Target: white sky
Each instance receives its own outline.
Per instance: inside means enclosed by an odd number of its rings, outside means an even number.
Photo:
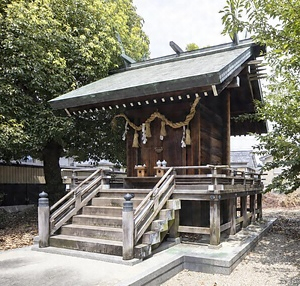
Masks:
[[[169,45],[169,41],[174,41],[184,51],[188,43],[196,43],[200,48],[206,46],[230,42],[230,37],[221,35],[222,29],[221,14],[218,13],[225,5],[225,0],[133,0],[133,4],[137,7],[137,12],[145,21],[143,29],[150,39],[150,46],[151,58],[173,54],[174,52]]]

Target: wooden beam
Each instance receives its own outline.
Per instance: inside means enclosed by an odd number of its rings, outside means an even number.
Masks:
[[[229,221],[231,222],[230,235],[232,235],[236,234],[236,202],[236,198],[231,198],[228,200],[229,204]]]
[[[232,226],[231,222],[227,222],[229,223],[226,223],[220,226],[220,231],[223,232],[223,231],[228,229],[231,228],[231,224]]]
[[[244,228],[248,226],[248,222],[247,207],[247,196],[242,196],[241,199],[241,206],[242,210],[243,222],[242,227]]]
[[[236,218],[236,223],[238,224],[244,221],[242,220],[244,219],[243,216]]]
[[[169,230],[169,237],[174,239],[178,237],[179,237],[179,220],[180,210],[174,210],[174,216],[175,218],[173,223]]]
[[[204,227],[199,227],[187,226],[183,226],[179,225],[178,230],[178,232],[182,233],[186,233],[201,234],[210,234],[210,228]]]
[[[261,219],[262,219],[262,194],[257,194],[257,208],[259,213],[258,214],[258,218]]]
[[[250,207],[251,219],[251,223],[254,223],[256,219],[255,216],[255,195],[250,195]]]

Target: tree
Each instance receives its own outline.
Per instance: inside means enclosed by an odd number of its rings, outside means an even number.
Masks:
[[[94,113],[85,113],[77,116],[74,127],[74,129],[79,131],[77,133],[73,132],[70,138],[70,142],[68,146],[67,155],[72,157],[79,161],[83,161],[90,159],[98,161],[104,158],[123,166],[126,166],[126,143],[120,136],[124,131],[122,125],[112,126],[113,118],[120,110],[110,112],[101,110]]]
[[[186,49],[186,51],[191,51],[199,49],[199,46],[198,45],[194,43],[189,43],[191,44],[187,44]]]
[[[116,68],[123,63],[120,58],[121,48],[116,36],[116,32],[121,36],[124,48],[127,54],[137,60],[149,54],[148,50],[149,42],[147,37],[142,30],[142,20],[137,14],[131,0],[83,0],[79,1],[71,0],[40,0],[32,1],[22,0],[14,1],[3,1],[0,6],[0,59],[1,63],[0,72],[0,113],[11,128],[14,134],[24,134],[14,147],[1,145],[1,157],[7,160],[15,159],[29,154],[34,157],[43,159],[45,177],[49,192],[53,194],[57,190],[62,190],[62,182],[60,173],[59,160],[63,153],[69,150],[75,155],[74,138],[78,141],[77,147],[82,139],[86,140],[86,134],[92,122],[78,123],[82,118],[72,118],[65,116],[64,112],[53,112],[48,103],[49,100],[66,92],[84,85],[108,75],[109,70]],[[81,136],[80,130],[75,130],[79,126],[83,126],[85,138]],[[98,137],[103,139],[105,131],[98,129]],[[90,155],[94,152],[90,150],[85,155]],[[79,155],[84,158],[82,148]],[[100,156],[111,156],[102,152]],[[110,148],[106,152],[113,152]]]
[[[230,36],[231,40],[237,43],[238,43],[238,33],[243,31],[245,28],[246,24],[247,23],[243,21],[243,17],[245,13],[249,13],[251,5],[250,1],[248,0],[226,0],[226,4],[223,9],[219,12],[223,14],[222,18],[222,22],[224,26],[224,28],[222,34],[227,34]]]
[[[300,4],[299,0],[284,0],[279,2],[274,0],[249,0],[243,2],[239,8],[247,8],[247,21],[238,24],[246,28],[252,34],[255,41],[268,47],[268,51],[266,58],[270,71],[264,103],[257,106],[258,114],[258,119],[267,120],[272,122],[272,130],[266,134],[257,136],[260,144],[257,146],[259,155],[272,155],[273,161],[265,166],[265,170],[270,170],[274,168],[282,168],[283,172],[273,180],[272,184],[268,186],[268,190],[274,190],[286,193],[292,192],[300,187],[300,86],[300,79],[299,75],[300,67]],[[223,23],[225,24],[224,33],[229,31],[230,27],[227,23],[228,18],[225,13],[223,17]]]
[[[25,133],[24,133],[22,124],[17,123],[16,121],[12,119],[8,120],[2,115],[0,113],[0,158],[1,158],[5,161],[10,161],[8,160],[14,156],[12,155],[18,154],[23,155],[23,153],[21,149],[20,150],[20,146],[25,145],[28,139]]]

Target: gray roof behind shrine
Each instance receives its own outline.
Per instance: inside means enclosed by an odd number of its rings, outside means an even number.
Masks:
[[[257,167],[257,162],[255,158],[254,152],[251,150],[243,150],[239,151],[231,151],[230,153],[231,163],[231,167],[242,167],[251,169],[255,170],[258,166]]]
[[[179,55],[173,55],[132,64],[127,68],[119,71],[109,76],[60,96],[50,101],[51,106],[55,109],[66,109],[77,110],[94,107],[106,106],[109,104],[121,104],[125,101],[133,100],[134,101],[158,94],[182,91],[194,88],[199,88],[211,90],[213,85],[218,85],[222,83],[249,59],[252,59],[259,54],[260,50],[251,40],[244,40],[238,46],[232,43],[210,47],[191,52],[185,52]]]

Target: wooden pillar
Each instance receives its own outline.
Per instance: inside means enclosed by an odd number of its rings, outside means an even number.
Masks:
[[[247,208],[247,196],[242,196],[241,199],[241,208],[243,219],[242,227],[244,228],[248,226]]]
[[[229,213],[228,211],[229,217],[229,222],[231,222],[231,225],[229,234],[232,235],[236,234],[236,200],[235,198],[231,198],[228,200],[229,208]]]
[[[255,195],[250,195],[250,211],[252,216],[251,217],[251,223],[254,223],[256,221],[255,208]]]
[[[179,233],[178,230],[179,224],[180,210],[174,210],[174,214],[175,218],[173,223],[170,229],[169,230],[169,238],[172,240],[174,240],[179,237]]]
[[[225,91],[224,98],[224,118],[223,123],[224,121],[223,136],[223,161],[222,163],[227,165],[230,166],[230,148],[231,128],[231,124],[230,101],[230,92],[228,89]]]
[[[220,243],[220,201],[218,200],[214,200],[210,201],[210,244],[213,245],[219,245]]]
[[[258,194],[257,195],[257,203],[258,213],[259,211],[258,215],[258,219],[262,219],[263,218],[262,207],[262,194],[260,193]]]

